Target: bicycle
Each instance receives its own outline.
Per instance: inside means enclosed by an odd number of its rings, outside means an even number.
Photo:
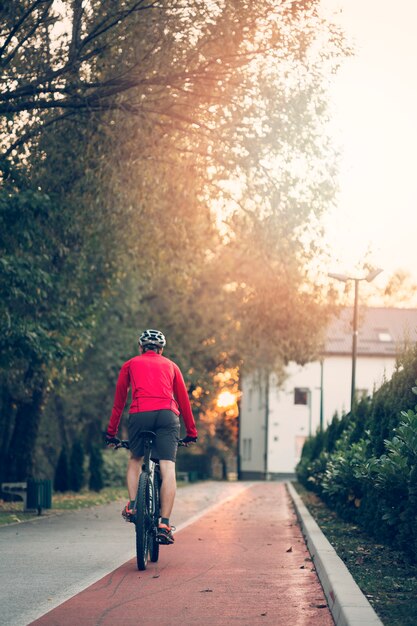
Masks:
[[[156,436],[153,431],[142,431],[141,436],[144,440],[144,459],[138,485],[134,508],[136,512],[132,519],[135,525],[136,535],[136,548],[137,566],[140,571],[146,570],[149,556],[152,562],[157,562],[159,557],[159,543],[157,537],[158,526],[160,514],[160,489],[162,480],[158,460],[152,458],[152,445]],[[115,449],[122,448],[129,449],[129,441],[120,439],[120,443],[115,445]],[[179,440],[178,446],[187,446],[187,444]]]

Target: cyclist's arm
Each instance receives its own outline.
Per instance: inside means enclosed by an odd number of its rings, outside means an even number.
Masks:
[[[178,367],[175,365],[175,374],[173,384],[174,395],[178,403],[181,415],[185,425],[187,436],[192,437],[197,437],[197,432],[194,419],[192,412],[187,390],[184,381],[182,374]]]
[[[129,366],[128,362],[121,367],[116,387],[113,409],[112,411],[107,430],[107,434],[114,437],[117,433],[122,413],[126,403],[128,391],[130,385]]]

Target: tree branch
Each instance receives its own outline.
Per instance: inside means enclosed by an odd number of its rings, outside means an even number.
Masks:
[[[9,34],[6,38],[4,43],[0,49],[0,58],[6,50],[9,44],[18,32],[25,21],[38,6],[46,2],[48,2],[51,0],[35,0],[32,6],[30,6],[27,10],[17,22],[11,30]]]
[[[107,17],[103,20],[93,29],[89,35],[88,35],[81,41],[80,50],[91,41],[99,37],[106,32],[114,27],[121,22],[122,22],[132,14],[135,12],[146,9],[151,8],[156,5],[156,2],[152,2],[145,6],[141,6],[146,0],[138,0],[129,10],[118,12],[111,22],[106,24],[109,18]]]
[[[75,68],[76,61],[79,55],[78,53],[80,45],[81,35],[81,27],[83,11],[82,0],[73,0],[73,11],[72,28],[71,41],[69,46],[68,57],[68,61],[67,66]]]
[[[69,118],[75,114],[75,112],[71,110],[63,113],[52,118],[41,126],[37,126],[36,128],[32,129],[26,133],[14,142],[5,152],[3,156],[6,160],[12,153],[12,152],[20,146],[25,144],[26,142],[40,134],[46,128],[56,123],[57,121]]]
[[[48,14],[51,7],[53,3],[53,0],[39,0],[39,4],[47,4],[43,12],[35,22],[23,38],[19,41],[15,47],[4,60],[1,64],[5,67],[12,61],[18,51],[35,32],[42,23],[45,23],[45,19]]]

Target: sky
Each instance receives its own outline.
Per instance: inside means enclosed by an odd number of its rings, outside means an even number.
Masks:
[[[333,264],[331,271],[352,274],[369,249],[371,263],[385,270],[375,281],[376,286],[382,286],[389,276],[399,269],[408,271],[417,283],[417,38],[415,34],[417,19],[417,0],[411,0],[326,0],[322,0],[323,9],[332,16],[343,28],[350,44],[355,48],[355,56],[343,61],[342,66],[333,80],[330,91],[332,112],[331,128],[334,139],[341,152],[341,165],[338,183],[340,191],[334,208],[326,219],[327,237],[332,250]]]

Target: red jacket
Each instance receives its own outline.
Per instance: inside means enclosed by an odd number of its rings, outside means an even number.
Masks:
[[[179,368],[175,363],[163,356],[152,351],[148,351],[131,359],[122,365],[117,382],[113,409],[111,415],[107,431],[109,435],[116,437],[122,413],[126,403],[128,390],[132,389],[132,398],[129,413],[169,409],[183,418],[187,435],[197,437],[196,427],[183,377]]]

